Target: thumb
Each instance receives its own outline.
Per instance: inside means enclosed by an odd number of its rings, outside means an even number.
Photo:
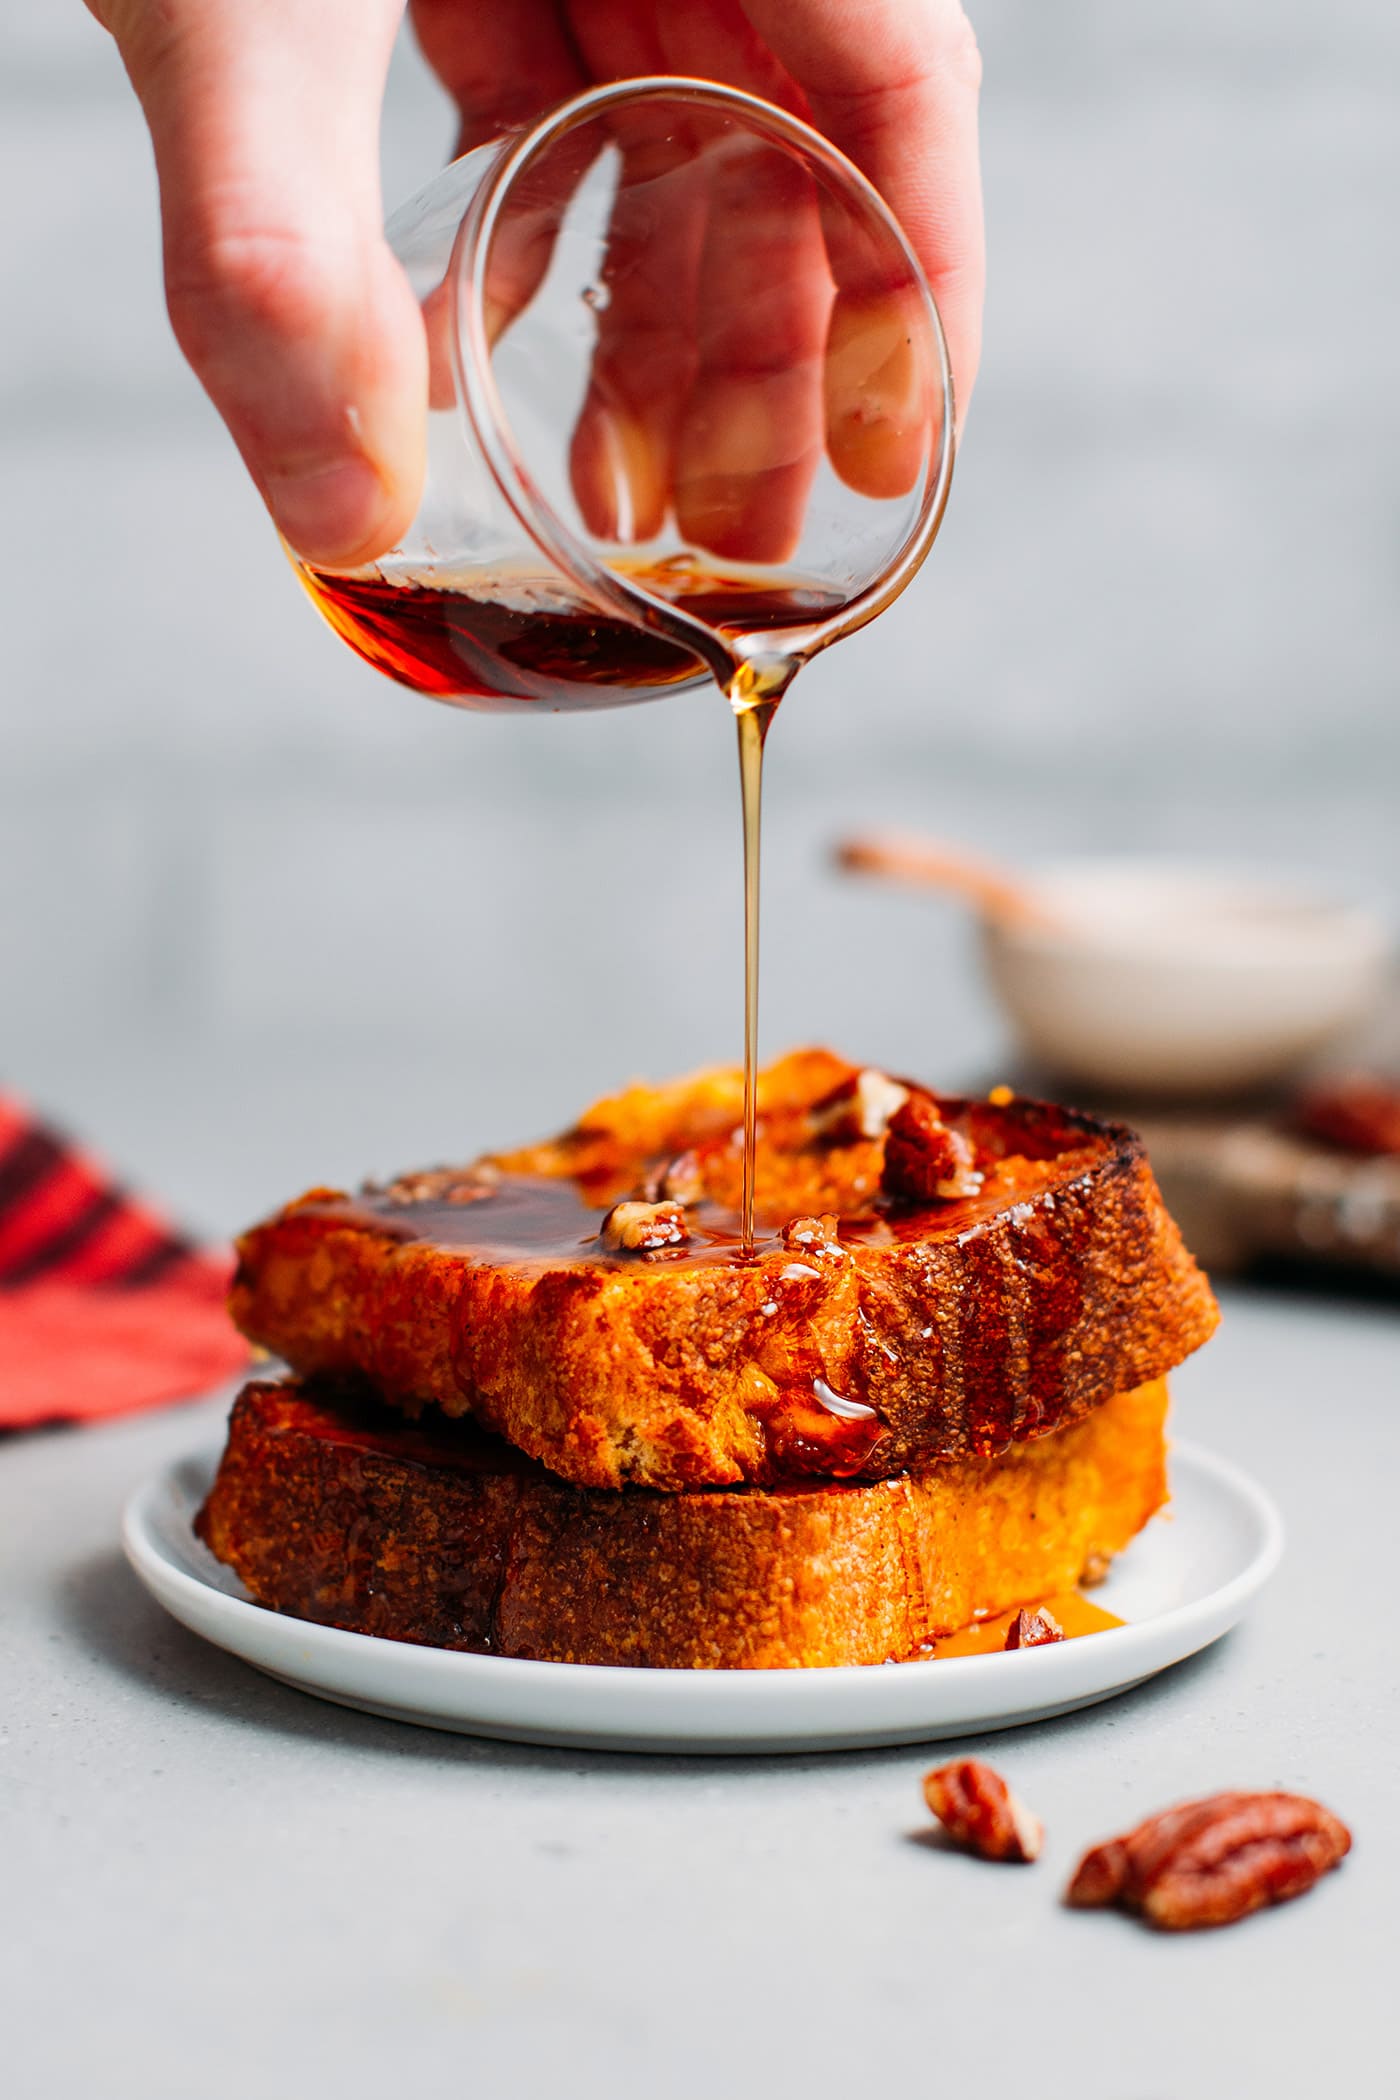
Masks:
[[[401,7],[395,0],[252,0],[108,0],[101,6],[142,103],[152,136],[161,196],[167,303],[177,340],[226,423],[283,536],[310,561],[348,567],[383,553],[403,534],[418,504],[424,472],[426,353],[423,322],[406,279],[383,239],[378,179],[378,121],[384,81]]]

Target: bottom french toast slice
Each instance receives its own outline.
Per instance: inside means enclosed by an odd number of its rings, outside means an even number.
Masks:
[[[370,1401],[322,1395],[297,1383],[251,1383],[235,1402],[224,1458],[195,1528],[262,1605],[318,1623],[438,1647],[564,1662],[683,1668],[805,1667],[892,1662],[971,1622],[1072,1588],[1086,1568],[1120,1552],[1165,1500],[1165,1382],[1160,1380],[1108,1400],[1084,1421],[991,1457],[951,1461],[887,1480],[680,1492],[579,1490],[470,1423],[411,1426]]]

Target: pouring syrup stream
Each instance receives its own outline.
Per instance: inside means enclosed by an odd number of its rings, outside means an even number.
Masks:
[[[796,655],[744,659],[725,689],[737,723],[743,830],[745,1007],[744,1042],[744,1142],[740,1248],[745,1256],[754,1249],[754,1213],[756,1172],[761,831],[763,762],[766,738],[777,708],[801,661]]]

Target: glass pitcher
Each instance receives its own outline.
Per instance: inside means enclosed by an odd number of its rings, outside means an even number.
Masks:
[[[730,688],[741,666],[761,659],[798,663],[873,617],[902,589],[926,554],[943,515],[952,467],[954,418],[948,357],[936,306],[910,245],[873,187],[820,133],[761,99],[708,82],[657,76],[596,88],[453,163],[391,219],[386,232],[421,304],[429,349],[427,476],[419,511],[401,542],[378,562],[343,572],[294,562],[311,597],[336,631],[366,660],[415,689],[462,707],[546,711],[620,705],[716,679]]]

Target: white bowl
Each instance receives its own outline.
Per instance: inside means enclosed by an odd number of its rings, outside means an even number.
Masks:
[[[983,957],[990,979],[1027,1055],[1057,1075],[1104,1089],[1197,1096],[1238,1092],[1279,1078],[1363,1019],[1382,989],[1390,953],[1389,931],[1373,912],[1282,879],[1145,861],[1104,859],[1058,863],[1027,879],[1027,895],[1045,917],[982,920]]]

